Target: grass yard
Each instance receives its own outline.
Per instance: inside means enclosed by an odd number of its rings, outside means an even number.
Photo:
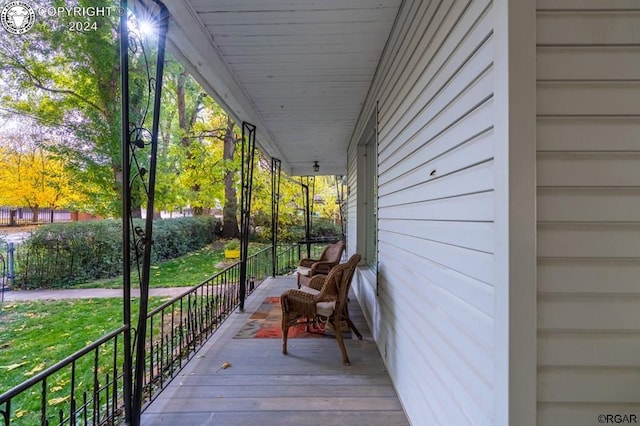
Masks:
[[[224,259],[224,249],[207,246],[202,249],[151,267],[150,288],[178,287],[190,287],[199,284],[224,268],[218,266]],[[86,283],[73,285],[73,288],[122,288],[122,276],[112,278],[99,280]],[[138,274],[135,269],[131,275],[131,282],[134,287],[138,286]],[[227,265],[233,262],[226,262]]]
[[[122,325],[122,298],[98,298],[94,299],[44,300],[6,303],[0,307],[0,394],[8,390],[97,340]],[[224,263],[224,251],[221,245],[217,247],[208,246],[197,251],[152,267],[151,287],[190,287],[199,284],[235,261]],[[40,395],[41,386],[38,385],[12,402],[12,412],[19,416],[19,424],[39,425]],[[68,403],[70,372],[68,367],[47,380],[47,410],[52,413]],[[92,356],[86,356],[78,363],[76,383],[92,384]],[[74,286],[74,288],[122,288],[122,277],[101,280]],[[150,311],[171,298],[168,297],[151,297],[149,305]],[[110,364],[111,360],[106,347],[101,353],[101,361]],[[251,243],[250,254],[263,249],[265,245]],[[137,312],[138,299],[133,299],[132,313]],[[132,277],[132,285],[138,284],[137,272]]]
[[[151,267],[150,288],[191,287],[201,283],[226,267],[236,262],[237,260],[225,260],[222,244],[218,244],[214,246],[210,245],[196,251]],[[122,288],[122,276],[111,278],[73,285],[73,288]],[[257,252],[268,245],[250,242],[249,249],[250,254]],[[138,273],[134,270],[131,275],[131,282],[133,287],[138,287]]]
[[[122,325],[122,298],[97,298],[93,299],[46,300],[6,303],[0,307],[0,394],[8,390],[97,340]],[[150,287],[191,287],[199,284],[235,261],[225,261],[222,244],[217,244],[152,267]],[[65,370],[49,379],[47,401],[50,409],[66,402],[63,395],[68,395],[68,385],[70,381],[70,372]],[[14,401],[12,412],[22,415],[20,424],[31,424],[27,417],[39,411],[40,387],[27,393],[26,398]],[[122,288],[122,277],[77,284],[74,288]],[[81,382],[88,383],[92,382],[90,357],[86,357],[89,365],[83,368],[78,367],[78,375],[86,372],[89,376],[81,378]],[[168,297],[151,297],[149,307],[150,311],[171,298]],[[250,254],[264,248],[264,244],[250,244]],[[137,287],[138,275],[136,271],[132,275],[132,284]],[[137,312],[138,299],[133,299],[132,313]]]
[[[36,301],[4,304],[0,312],[0,394],[19,384],[119,327],[122,323],[122,298],[104,298],[102,299],[87,299]],[[12,402],[13,411],[21,419],[19,424],[40,424],[31,417],[39,412],[41,386],[36,386]],[[67,368],[49,378],[47,385],[47,402],[49,411],[54,412],[58,405],[66,404],[68,397],[68,386],[70,382],[70,369]],[[76,384],[92,384],[91,366],[93,361],[92,356],[87,356],[78,363]],[[150,301],[150,310],[161,304],[169,297],[152,297]],[[132,312],[136,312],[138,308],[137,299],[132,303]],[[111,358],[105,355],[103,361],[110,364]]]

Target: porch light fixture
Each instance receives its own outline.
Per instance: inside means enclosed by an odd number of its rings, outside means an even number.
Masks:
[[[318,172],[320,167],[318,163],[318,161],[314,161],[313,167],[313,171],[317,173]]]

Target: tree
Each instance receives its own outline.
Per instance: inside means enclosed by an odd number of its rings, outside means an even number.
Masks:
[[[240,235],[237,216],[238,212],[238,207],[235,177],[237,173],[238,168],[234,166],[234,162],[235,149],[238,139],[234,132],[235,124],[230,116],[226,116],[226,125],[223,138],[224,148],[223,158],[228,165],[224,178],[224,199],[222,236],[230,238],[235,238]]]
[[[199,112],[203,109],[202,102],[206,95],[204,91],[191,77],[181,64],[176,63],[174,72],[171,76],[175,81],[175,93],[177,105],[177,112],[180,135],[180,143],[185,150],[186,160],[186,167],[192,172],[197,166],[199,158],[196,152],[200,147],[193,146],[194,139],[190,136],[193,132]],[[201,184],[196,178],[190,188],[190,190],[193,194],[192,206],[194,215],[202,215],[204,212],[204,206],[198,199],[198,193],[202,189]]]
[[[30,32],[14,38],[5,33],[0,39],[0,67],[3,91],[2,105],[19,120],[32,116],[40,125],[50,128],[64,129],[73,136],[74,143],[62,144],[52,147],[60,157],[65,159],[71,170],[75,173],[77,181],[92,182],[87,188],[94,188],[86,194],[92,198],[92,210],[105,215],[119,215],[122,172],[120,149],[119,55],[118,42],[118,16],[95,17],[95,30],[83,32],[68,31],[69,21],[78,18],[61,15],[37,22]],[[142,99],[148,84],[143,60],[132,60],[132,99],[134,104]],[[78,6],[94,6],[92,0],[78,0]],[[40,0],[36,6],[50,6],[49,2]],[[142,197],[138,197],[134,202],[138,207]],[[138,114],[134,113],[134,118],[140,118]]]
[[[0,146],[0,180],[3,184],[3,190],[0,194],[0,204],[12,206],[27,206],[32,210],[34,223],[38,220],[38,209],[44,207],[51,208],[74,207],[83,202],[80,194],[76,189],[78,185],[62,160],[52,155],[46,148],[47,142],[37,133],[18,133],[11,136],[4,137]]]

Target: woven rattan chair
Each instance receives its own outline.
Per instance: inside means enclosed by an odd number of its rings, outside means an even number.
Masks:
[[[338,241],[340,242],[326,246],[319,259],[304,258],[300,260],[297,269],[297,284],[299,289],[303,285],[308,285],[308,283],[313,276],[319,274],[328,274],[333,267],[339,264],[345,249],[345,241]]]
[[[282,353],[287,355],[287,341],[289,326],[299,323],[299,319],[304,319],[307,324],[310,322],[317,326],[321,324],[329,325],[334,329],[337,342],[340,348],[344,365],[350,365],[343,338],[342,332],[345,327],[354,331],[360,340],[362,336],[349,317],[348,310],[348,295],[355,270],[361,258],[360,254],[354,254],[346,263],[337,265],[331,269],[328,275],[317,275],[311,278],[309,285],[301,288],[288,290],[281,295],[282,319]]]

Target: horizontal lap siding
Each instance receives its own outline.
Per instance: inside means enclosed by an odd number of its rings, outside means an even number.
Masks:
[[[491,424],[494,404],[493,386],[494,368],[494,232],[493,93],[494,87],[491,1],[434,1],[405,1],[372,85],[365,111],[377,102],[379,110],[378,161],[378,271],[379,345],[406,411],[414,424]],[[350,177],[355,176],[355,148],[350,148]],[[367,117],[361,117],[360,132]],[[353,223],[348,230],[355,232]]]
[[[538,219],[538,424],[596,424],[599,414],[640,414],[640,280],[640,95],[640,2],[629,0],[602,2],[591,0],[538,0],[537,29],[538,127],[537,131]]]

